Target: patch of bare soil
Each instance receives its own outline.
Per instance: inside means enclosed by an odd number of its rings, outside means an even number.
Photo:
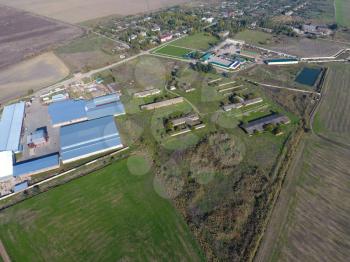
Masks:
[[[9,7],[0,5],[0,69],[4,68],[19,62],[24,59],[50,49],[81,35],[84,31],[78,27],[67,24],[47,18],[45,18]]]

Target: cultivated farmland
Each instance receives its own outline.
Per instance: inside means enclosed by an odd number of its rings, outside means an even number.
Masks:
[[[82,34],[82,30],[80,28],[30,14],[26,12],[20,11],[13,8],[7,7],[0,5],[0,69],[14,64],[22,60],[54,47],[61,43],[68,41]]]
[[[13,261],[31,260],[40,261],[65,261],[69,260],[80,261],[152,261],[156,260],[171,261],[187,260],[198,261],[202,259],[200,250],[188,230],[187,226],[168,201],[156,194],[154,190],[151,175],[134,175],[127,169],[127,160],[113,164],[99,171],[49,191],[17,205],[0,213],[0,237]]]
[[[294,166],[289,174],[280,198],[277,204],[258,257],[256,261],[347,261],[350,255],[350,233],[348,225],[348,219],[350,212],[349,198],[350,154],[349,138],[350,130],[349,120],[347,114],[350,105],[348,81],[350,67],[346,65],[331,65],[325,82],[323,99],[318,113],[314,122],[313,128],[317,135],[309,135],[306,140],[305,147],[300,149],[300,154],[295,160]]]
[[[52,53],[46,53],[22,62],[8,68],[4,70],[0,71],[0,103],[3,103],[9,100],[17,98],[20,96],[26,95],[31,92],[55,83],[69,75],[69,70],[61,60],[57,56]]]
[[[329,70],[328,76],[325,82],[324,93],[325,91],[325,98],[320,106],[319,112],[316,117],[315,123],[317,132],[340,142],[350,144],[350,115],[345,112],[350,112],[350,90],[349,86],[350,80],[350,65],[332,65]]]
[[[274,240],[275,246],[269,261],[346,261],[350,255],[350,234],[348,224],[348,218],[350,214],[350,207],[349,202],[350,192],[348,187],[350,164],[349,160],[350,156],[350,151],[319,139],[317,138],[312,138],[307,141],[306,150],[301,158],[298,167],[293,171],[296,172],[296,179],[292,187],[291,198],[288,204],[288,213],[281,224],[284,224],[279,233],[279,240]]]
[[[164,7],[187,2],[186,0],[147,0],[149,1],[141,0],[126,1],[120,0],[62,0],[58,1],[54,0],[14,0],[10,1],[6,0],[0,0],[0,3],[23,9],[31,12],[71,23],[77,23],[97,18],[116,14],[127,15],[154,10]]]

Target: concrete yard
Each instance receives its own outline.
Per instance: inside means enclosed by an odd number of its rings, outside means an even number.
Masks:
[[[24,121],[24,130],[22,139],[23,151],[20,161],[47,155],[59,151],[60,145],[59,132],[59,128],[53,128],[49,121],[51,121],[48,112],[48,107],[41,104],[38,98],[36,98],[31,105],[26,107],[26,115]],[[27,136],[38,128],[46,126],[48,131],[49,139],[47,143],[36,148],[29,148],[27,145]]]

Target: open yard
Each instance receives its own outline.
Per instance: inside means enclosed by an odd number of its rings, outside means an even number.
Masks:
[[[68,260],[81,261],[121,261],[152,261],[156,260],[171,261],[187,260],[196,261],[202,260],[201,252],[183,220],[176,212],[168,201],[160,197],[153,188],[152,175],[148,174],[132,174],[127,167],[127,160],[113,164],[99,171],[49,191],[19,204],[0,213],[0,237],[13,261],[29,260],[42,261],[64,261]]]
[[[82,31],[80,28],[46,18],[41,17],[12,8],[0,5],[0,69],[7,67],[39,53],[59,45],[81,35]],[[12,3],[16,1],[11,1]]]
[[[195,33],[197,34],[190,35],[182,38],[173,42],[172,41],[172,45],[186,48],[199,50],[204,51],[208,49],[212,46],[218,43],[219,39],[207,33]]]
[[[46,53],[22,62],[8,68],[4,70],[0,71],[0,103],[3,103],[9,100],[14,99],[20,96],[26,95],[33,90],[37,90],[59,81],[69,75],[69,70],[61,60],[57,56],[52,53]]]
[[[54,0],[14,0],[10,1],[6,0],[0,0],[0,3],[8,5],[38,14],[64,21],[72,23],[77,23],[101,17],[118,14],[123,15],[137,14],[137,13],[149,11],[169,6],[187,2],[186,0],[151,0],[147,1],[143,0],[135,0],[126,2],[122,0],[92,0],[88,1],[84,0],[62,0],[58,1]]]

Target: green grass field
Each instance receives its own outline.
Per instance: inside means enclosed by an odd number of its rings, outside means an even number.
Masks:
[[[181,217],[177,214],[170,203],[156,194],[153,187],[153,176],[149,175],[131,174],[127,167],[127,160],[123,160],[99,171],[54,189],[23,202],[0,213],[0,237],[13,261],[125,261],[156,261],[202,260],[201,252]]]
[[[251,44],[258,44],[262,45],[267,44],[272,40],[273,36],[270,34],[264,32],[258,31],[249,30],[245,30],[240,32],[233,37],[236,39],[243,40]]]
[[[336,22],[341,25],[344,26],[350,27],[350,1],[348,0],[334,0],[335,2],[335,14]]]
[[[210,34],[206,33],[196,33],[198,34],[190,35],[172,42],[172,45],[178,46],[186,48],[194,49],[198,50],[205,51],[213,45],[217,44],[219,40],[214,36]]]
[[[165,45],[154,51],[155,54],[159,54],[163,55],[176,57],[183,58],[188,54],[192,52],[193,50],[176,46],[170,45]]]

